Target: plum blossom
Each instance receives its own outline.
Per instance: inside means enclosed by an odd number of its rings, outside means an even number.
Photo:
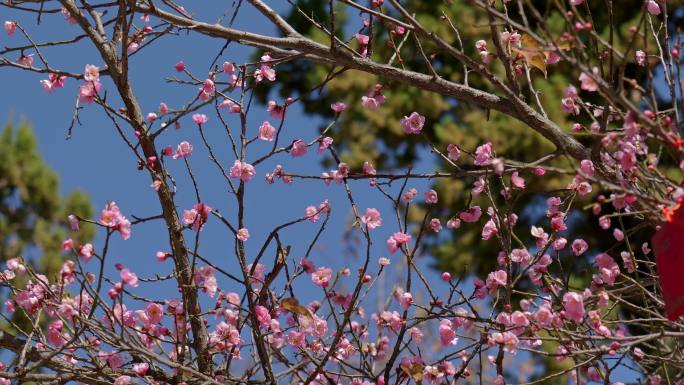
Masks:
[[[190,157],[193,151],[193,145],[186,141],[181,141],[178,145],[176,150],[173,156],[173,159],[187,158]]]
[[[197,125],[201,125],[205,124],[208,120],[208,119],[207,115],[198,113],[192,115],[192,119]]]
[[[270,55],[263,55],[261,58],[261,64],[259,68],[255,72],[255,77],[257,82],[261,82],[265,79],[271,81],[275,81],[276,77],[276,72],[270,63],[272,60]]]
[[[432,231],[436,233],[440,232],[442,230],[442,226],[441,221],[437,218],[432,218],[429,223],[429,225]]]
[[[382,225],[382,219],[380,213],[377,209],[373,208],[367,208],[364,215],[361,218],[362,223],[366,224],[367,228],[372,230]]]
[[[243,242],[247,241],[250,237],[250,236],[249,232],[247,228],[242,228],[240,229],[239,229],[236,236],[238,240],[239,240]]]
[[[586,241],[582,239],[578,239],[574,240],[571,246],[573,253],[577,256],[581,255],[582,254],[587,251],[588,247],[588,245]]]
[[[337,102],[332,104],[331,103],[331,108],[334,112],[339,113],[340,113],[346,110],[347,109],[347,105],[345,103],[341,102]]]
[[[306,154],[307,146],[306,142],[300,139],[294,140],[291,146],[291,153],[292,157],[300,157]]]
[[[404,116],[400,121],[401,126],[404,132],[408,134],[418,134],[422,131],[425,121],[425,117],[421,115],[416,112],[412,112],[409,116]]]
[[[138,278],[136,274],[132,272],[127,268],[123,268],[120,272],[120,279],[121,277],[123,283],[132,287],[137,287],[138,285]]]
[[[319,219],[321,215],[330,211],[330,206],[327,200],[326,200],[320,204],[318,208],[314,206],[310,206],[306,208],[305,212],[305,216],[306,216],[308,220],[314,223]]]
[[[406,244],[413,238],[409,235],[401,232],[396,232],[388,238],[386,242],[389,251],[392,255],[399,249],[402,244]]]
[[[581,322],[584,316],[585,312],[584,306],[583,299],[582,295],[574,292],[566,292],[563,297],[564,310],[565,312],[565,317],[576,322]]]
[[[592,72],[593,76],[584,72],[583,71],[579,77],[579,81],[581,82],[580,88],[585,91],[590,92],[594,92],[598,91],[599,87],[597,82],[592,78],[595,77],[599,77],[599,71],[597,67],[593,67]]]
[[[122,215],[118,206],[113,201],[106,204],[105,208],[102,211],[98,222],[104,226],[109,227],[119,232],[123,240],[129,239],[131,234],[131,223]]]
[[[612,257],[605,253],[601,253],[595,257],[594,261],[598,268],[599,273],[598,276],[594,276],[594,283],[601,284],[612,285],[615,283],[615,279],[620,275],[620,271],[619,267]]]
[[[461,220],[468,223],[473,223],[478,221],[481,216],[482,212],[480,206],[473,206],[462,212],[458,215]]]
[[[211,297],[213,298],[218,290],[218,286],[217,281],[215,277],[215,269],[211,266],[205,266],[195,269],[195,273],[193,279],[196,285],[199,287]]]
[[[424,194],[425,198],[425,202],[429,204],[436,204],[438,201],[438,195],[436,191],[431,189],[431,190],[426,191]]]
[[[53,73],[48,74],[48,79],[44,79],[40,81],[40,83],[45,91],[49,93],[53,92],[56,89],[63,87],[65,82],[66,76]]]
[[[196,203],[191,210],[183,210],[183,224],[187,226],[191,226],[192,225],[195,231],[199,231],[207,221],[209,213],[212,211],[212,208],[202,203]]]
[[[311,278],[314,284],[317,286],[324,288],[328,286],[332,275],[332,269],[324,267],[320,267],[311,274]]]
[[[447,156],[450,160],[455,161],[459,159],[461,154],[461,152],[458,146],[457,145],[452,143],[447,145]]]
[[[362,106],[368,109],[376,109],[385,102],[385,97],[382,93],[382,85],[376,84],[373,91],[366,96],[362,96]]]
[[[273,141],[275,136],[276,130],[268,121],[264,121],[259,128],[259,134],[258,136],[260,140],[267,141]]]
[[[646,4],[646,8],[648,12],[652,15],[656,16],[660,14],[661,10],[659,4],[654,0],[647,0]]]
[[[322,154],[324,151],[328,149],[333,142],[333,138],[327,136],[322,138],[318,140],[319,145],[318,150],[318,154]]]
[[[637,50],[635,53],[635,59],[638,65],[641,66],[646,66],[647,56],[645,52],[641,50]]]
[[[6,33],[8,36],[12,36],[15,32],[17,27],[17,23],[14,21],[5,21],[4,24],[4,29]]]
[[[474,164],[478,166],[483,166],[491,164],[492,160],[492,144],[489,142],[477,147],[475,153],[475,157]]]
[[[79,101],[85,104],[92,104],[95,100],[97,95],[101,88],[101,83],[98,81],[89,82],[82,84],[79,88]],[[53,89],[55,88],[54,81],[51,88]]]
[[[451,320],[445,319],[440,320],[439,330],[440,340],[443,346],[455,345],[459,342],[456,334],[456,328],[453,324]]]
[[[243,182],[249,182],[256,174],[255,168],[250,164],[243,162],[239,160],[236,160],[231,168],[231,178],[235,178],[239,179]]]
[[[511,182],[514,187],[520,189],[524,189],[525,187],[525,181],[521,176],[520,178],[519,173],[520,172],[516,171],[512,173],[511,178]]]

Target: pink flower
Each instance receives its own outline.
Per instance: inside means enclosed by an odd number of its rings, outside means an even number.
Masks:
[[[575,255],[578,256],[582,254],[587,251],[588,247],[588,246],[587,242],[582,239],[578,239],[574,240],[571,246],[572,249]]]
[[[15,21],[5,21],[4,24],[4,29],[6,33],[8,36],[12,36],[15,32],[17,27],[17,25]]]
[[[84,72],[84,80],[88,82],[93,81],[98,81],[99,79],[99,69],[96,65],[86,64]]]
[[[382,84],[376,84],[373,91],[366,96],[362,96],[362,106],[368,109],[376,109],[385,102],[385,98],[382,92]]]
[[[326,200],[320,204],[318,208],[314,206],[308,206],[305,210],[305,215],[309,221],[315,223],[320,217],[324,213],[330,212],[330,203]]]
[[[474,164],[478,166],[483,166],[491,164],[492,160],[492,144],[489,142],[477,147],[475,153],[475,157]]]
[[[317,142],[319,143],[318,154],[320,154],[324,152],[333,142],[333,138],[327,136],[322,138]]]
[[[396,232],[387,240],[387,244],[389,252],[393,254],[397,251],[402,244],[409,242],[412,237],[406,233]]]
[[[429,190],[424,193],[426,203],[431,204],[436,204],[438,201],[438,195],[436,191],[431,189],[432,190]]]
[[[193,145],[186,141],[183,141],[178,144],[175,154],[173,155],[173,159],[186,158],[187,158],[191,155],[193,151]]]
[[[588,177],[592,177],[594,174],[594,166],[592,161],[587,159],[585,159],[580,162],[580,169],[584,176]]]
[[[425,121],[425,117],[421,115],[416,112],[412,112],[409,116],[406,116],[400,120],[400,123],[404,132],[408,134],[418,134],[422,131]]]
[[[207,222],[209,213],[213,210],[208,206],[202,203],[196,203],[191,210],[183,210],[183,221],[184,225],[188,226],[192,225],[196,232],[202,228],[203,224]]]
[[[360,45],[368,45],[369,41],[369,37],[370,36],[357,33],[355,36],[356,39]]]
[[[652,15],[656,16],[660,14],[661,10],[659,4],[654,0],[648,0],[646,5],[647,9],[648,12]]]
[[[238,240],[239,240],[243,242],[247,241],[250,237],[250,236],[249,232],[247,228],[242,228],[240,229],[239,229],[236,236]]]
[[[332,104],[331,103],[331,108],[334,112],[339,113],[340,113],[346,110],[347,109],[347,105],[345,103],[341,102],[337,102]]]
[[[192,119],[196,124],[200,125],[204,124],[208,121],[208,117],[204,114],[200,114],[198,113],[192,115]]]
[[[520,189],[524,189],[525,187],[525,181],[521,176],[520,178],[519,173],[520,172],[516,171],[512,173],[511,178],[511,182],[514,187]]]
[[[474,206],[467,209],[469,210],[464,211],[459,214],[459,218],[465,222],[470,223],[472,223],[478,221],[481,216],[482,212],[480,207],[478,206]]]
[[[327,287],[332,276],[332,271],[330,268],[320,267],[314,271],[311,276],[312,280],[315,285],[323,288]]]
[[[598,284],[602,284],[613,285],[616,279],[619,275],[620,271],[619,267],[612,257],[605,253],[601,253],[595,257],[595,262],[598,267],[599,275],[594,277],[594,281]]]
[[[300,139],[293,141],[292,145],[291,154],[294,157],[298,157],[302,156],[306,154],[307,146],[306,142]]]
[[[99,223],[107,227],[113,228],[115,230],[119,231],[122,239],[126,240],[130,238],[131,224],[121,213],[118,207],[115,202],[109,202],[102,211],[100,218]]]
[[[167,114],[169,110],[167,104],[163,102],[162,101],[159,105],[159,111],[161,116],[163,116]]]
[[[499,270],[494,272],[489,273],[486,280],[486,287],[493,293],[500,287],[506,286],[507,282],[507,272],[504,270]]]
[[[585,0],[570,0],[571,4],[577,6],[577,5],[581,5],[584,1]]]
[[[447,222],[447,228],[452,229],[456,229],[460,228],[461,224],[461,220],[455,217],[450,219]]]
[[[132,379],[130,376],[126,375],[122,375],[118,377],[117,377],[115,381],[114,380],[114,385],[130,385],[132,381]]]
[[[81,85],[79,88],[79,98],[80,102],[87,104],[93,103],[97,95],[101,88],[101,83],[98,81],[92,81]],[[55,88],[54,83],[51,88]]]
[[[414,199],[418,192],[415,188],[411,188],[402,195],[402,201],[409,203]]]
[[[149,364],[144,362],[142,363],[138,363],[133,365],[133,370],[138,376],[143,377],[145,376],[149,369]]]
[[[641,50],[637,50],[635,53],[635,59],[638,65],[641,66],[645,66],[646,64],[647,56],[645,52]]]
[[[216,88],[215,83],[210,79],[205,79],[202,85],[201,91],[204,96],[200,95],[200,98],[204,97],[207,98],[202,100],[206,100],[215,92]]]
[[[581,322],[584,316],[585,312],[583,301],[583,297],[579,294],[574,292],[566,292],[563,297],[564,309],[565,313],[565,317],[576,322]]]
[[[125,268],[120,271],[120,279],[121,277],[123,283],[130,286],[135,287],[139,286],[138,285],[138,279],[137,275],[126,268]]]
[[[90,243],[86,243],[86,244],[79,247],[78,250],[79,255],[83,258],[86,263],[91,259],[93,254],[94,248],[92,244]]]
[[[275,136],[276,130],[268,121],[264,121],[259,128],[259,139],[266,141],[273,141]]]
[[[65,82],[66,76],[53,73],[50,73],[47,80],[41,80],[40,82],[46,92],[50,93],[54,91],[55,89],[63,87]]]
[[[613,235],[615,239],[619,242],[621,242],[623,239],[624,241],[624,234],[620,229],[616,228],[613,231]]]
[[[401,307],[405,310],[409,308],[413,303],[413,298],[411,294],[407,292],[405,292],[398,296],[398,301]]]
[[[564,221],[564,215],[559,213],[552,218],[551,219],[551,226],[555,232],[559,232],[563,231],[567,229],[567,226]]]
[[[276,77],[276,73],[269,63],[271,61],[271,57],[268,55],[263,55],[261,58],[262,63],[260,66],[260,68],[255,71],[255,77],[257,82],[261,82],[264,78],[270,81],[275,81]]]
[[[448,157],[449,159],[454,161],[458,160],[461,154],[461,152],[459,148],[456,144],[449,144],[447,147]]]
[[[488,220],[483,227],[482,234],[482,239],[485,240],[489,240],[490,238],[498,233],[498,229],[493,219]]]
[[[598,84],[592,77],[592,76],[584,72],[580,75],[579,80],[581,82],[580,89],[590,92],[595,92],[599,89]],[[592,70],[594,76],[598,77],[598,68],[594,67]]]
[[[361,217],[361,221],[371,230],[381,226],[382,222],[381,214],[377,209],[373,208],[367,208],[364,215]]]
[[[161,323],[163,316],[163,308],[161,304],[153,303],[149,303],[144,312],[148,322],[154,324]]]
[[[442,230],[442,226],[441,221],[437,218],[432,218],[429,225],[430,225],[431,230],[436,233],[440,232]]]
[[[211,266],[203,266],[203,267],[196,269],[193,279],[196,285],[199,287],[211,297],[214,297],[218,289],[217,281],[215,275],[215,269]]]
[[[180,60],[180,61],[176,63],[174,67],[177,72],[181,72],[185,71],[186,67],[186,66],[183,60]]]
[[[78,232],[80,229],[80,220],[74,215],[72,214],[68,216],[68,221],[70,225],[71,231],[76,232]]]
[[[451,320],[445,319],[440,320],[439,330],[440,340],[443,346],[455,345],[458,341],[456,334],[455,328]]]
[[[241,162],[240,160],[236,160],[231,168],[231,178],[239,178],[243,182],[248,182],[256,175],[256,171],[252,165],[245,162]]]
[[[285,109],[285,107],[279,105],[274,101],[272,100],[268,102],[267,108],[267,112],[269,112],[270,116],[274,118],[275,119],[282,119],[284,115]]]

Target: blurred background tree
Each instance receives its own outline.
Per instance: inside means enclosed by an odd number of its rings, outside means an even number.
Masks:
[[[84,218],[92,218],[93,212],[89,197],[84,192],[74,191],[63,197],[60,194],[58,176],[41,157],[32,128],[28,123],[22,122],[16,127],[8,122],[0,137],[0,261],[22,256],[36,272],[44,274],[52,280],[58,275],[65,258],[61,243],[70,236],[76,244],[86,243],[94,237],[95,231],[92,226],[85,226],[77,233],[71,232],[67,217],[71,214],[76,214]],[[14,321],[22,328],[27,326],[21,316],[21,312],[16,312]]]
[[[434,169],[419,172],[449,170],[453,168],[422,141],[403,134],[398,118],[416,111],[427,117],[423,133],[443,154],[451,142],[467,152],[490,140],[498,156],[532,162],[555,151],[552,144],[518,120],[433,93],[391,83],[365,73],[346,71],[329,82],[319,91],[307,92],[325,81],[335,68],[299,61],[277,65],[277,89],[260,87],[255,90],[260,101],[266,102],[277,94],[281,98],[300,97],[306,113],[330,120],[335,115],[329,104],[341,101],[349,105],[330,134],[341,157],[354,170],[360,170],[364,161],[372,162],[378,169],[387,170],[430,164]],[[468,1],[439,1],[407,0],[402,3],[422,25],[474,59],[480,59],[474,42],[492,35],[487,13]],[[354,36],[358,33],[371,36],[370,53],[374,59],[389,58],[407,68],[429,74],[425,59],[410,35],[394,33],[396,26],[362,12],[370,27],[348,13],[352,8],[339,6],[335,10],[335,29],[338,37],[354,48],[359,48]],[[463,276],[474,275],[482,278],[497,266],[497,242],[481,242],[481,226],[462,226],[458,231],[441,231],[439,243],[434,235],[427,252],[434,257],[435,268]],[[576,122],[588,127],[592,122],[585,117],[578,120],[562,110],[560,103],[567,85],[577,85],[578,72],[569,64],[562,61],[548,68],[548,78],[534,68],[529,75],[543,109],[550,119],[568,130]],[[521,172],[528,186],[514,203],[515,210],[522,213],[517,225],[520,230],[545,222],[546,198],[554,195],[554,190],[565,188],[570,179],[559,173],[553,180],[545,177],[543,185],[535,178],[531,168]],[[475,179],[465,178],[459,180],[443,178],[433,181],[433,188],[438,191],[440,204],[411,211],[414,220],[422,217],[429,208],[431,217],[441,218],[442,224],[472,203],[486,209],[489,198],[481,195],[470,202],[470,190]],[[291,2],[297,7],[285,19],[301,33],[329,45],[328,35],[316,27],[312,21],[326,28],[331,26],[329,0],[300,0]],[[615,243],[611,233],[601,229],[591,207],[569,213],[567,224],[571,233],[597,247],[593,252],[606,250]],[[462,65],[453,61],[436,47],[422,46],[433,68],[444,78],[496,93],[486,81],[471,73],[466,74]],[[624,0],[612,9],[616,47],[625,52],[633,34],[629,28],[645,22],[637,10],[643,8],[643,0]],[[569,31],[564,17],[552,1],[536,0],[529,2],[545,19],[552,35],[557,36]],[[578,7],[604,39],[608,39],[610,24],[605,3],[587,1]],[[376,83],[381,83],[387,100],[379,109],[370,111],[361,105],[361,97],[370,93]],[[675,36],[684,19],[680,0],[667,3],[671,30]],[[628,60],[624,76],[638,84],[653,80],[643,71],[639,71],[633,60]],[[573,261],[565,259],[563,268],[568,275],[571,271],[580,288],[592,278],[589,272],[576,270]],[[551,373],[563,365],[551,357],[542,361],[542,372]],[[650,239],[650,232],[629,235],[637,246]],[[593,144],[597,139],[586,131],[575,135],[586,144]],[[517,4],[510,2],[507,10],[512,19],[519,20]],[[504,68],[497,59],[491,69],[505,79]],[[529,90],[521,90],[531,105],[536,103],[536,96]],[[529,231],[518,231],[526,244],[534,244]],[[554,163],[565,168],[573,163],[559,156]],[[590,50],[598,49],[588,37],[579,35]],[[382,13],[397,17],[392,6],[383,6]],[[540,26],[528,19],[530,29],[542,35]],[[612,206],[605,204],[600,215],[612,213]],[[624,228],[631,228],[637,224],[625,221]],[[652,63],[653,73],[658,76],[657,63]],[[388,40],[393,43],[384,45],[373,43]],[[634,49],[640,49],[640,42],[638,38]],[[492,41],[488,41],[490,51],[494,50]],[[635,88],[635,99],[642,97]],[[458,34],[450,24],[450,20],[455,24]],[[664,105],[670,100],[657,100]],[[369,1],[359,3],[371,7]],[[679,172],[675,164],[672,172]]]

